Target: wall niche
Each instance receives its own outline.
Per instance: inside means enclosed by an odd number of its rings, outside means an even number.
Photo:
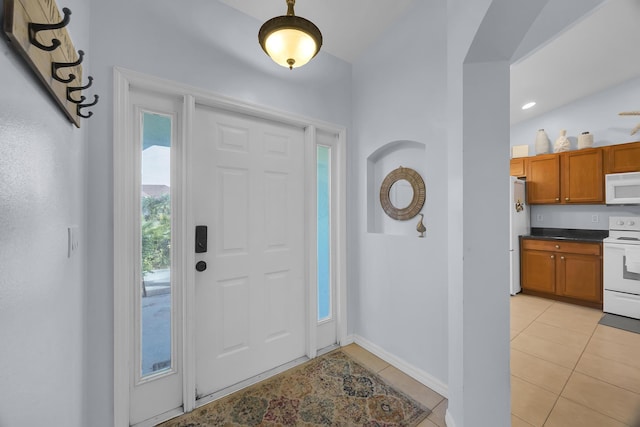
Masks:
[[[420,175],[425,183],[427,192],[426,196],[425,207],[429,197],[429,184],[426,179],[424,168],[426,148],[424,143],[407,140],[399,140],[387,143],[376,150],[367,157],[367,232],[372,233],[416,237],[420,234],[416,230],[416,226],[420,217],[419,215],[407,220],[395,220],[388,216],[383,209],[380,199],[380,190],[385,177],[391,172],[400,167],[413,169]],[[413,194],[412,188],[409,182],[402,180],[393,185],[389,194],[389,198],[396,207],[403,208],[410,204]],[[427,217],[423,221],[427,228],[427,236],[429,226]]]

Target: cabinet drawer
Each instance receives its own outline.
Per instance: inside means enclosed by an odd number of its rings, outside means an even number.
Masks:
[[[522,250],[534,250],[571,253],[601,256],[601,243],[570,242],[565,240],[551,240],[529,239],[522,239]]]

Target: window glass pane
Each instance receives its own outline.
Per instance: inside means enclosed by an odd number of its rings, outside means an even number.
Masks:
[[[170,164],[172,125],[171,117],[163,115],[145,112],[143,116],[142,137],[141,236],[141,250],[142,294],[140,311],[141,315],[141,376],[145,376],[157,373],[171,368],[171,219]]]
[[[330,249],[331,245],[330,220],[330,171],[331,147],[319,146],[317,148],[317,256],[318,312],[318,321],[326,320],[331,318],[332,309],[331,304],[331,272]]]

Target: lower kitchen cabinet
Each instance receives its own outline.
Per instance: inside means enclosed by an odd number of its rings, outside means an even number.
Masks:
[[[563,253],[560,256],[557,274],[559,287],[556,290],[557,293],[566,297],[602,304],[603,291],[602,290],[602,265],[601,258],[598,256]]]
[[[568,242],[564,240],[546,240],[521,238],[521,284],[523,293],[545,297],[598,308],[602,308],[602,244],[597,242]]]
[[[555,253],[535,250],[523,250],[521,264],[522,286],[523,290],[555,294],[556,290],[556,268]]]

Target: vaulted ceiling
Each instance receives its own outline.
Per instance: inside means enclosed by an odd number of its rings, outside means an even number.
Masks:
[[[607,0],[590,14],[577,21],[554,39],[512,65],[511,72],[511,122],[516,123],[533,117],[640,75],[640,0]],[[297,0],[295,8],[296,14],[312,21],[322,30],[324,41],[322,50],[348,62],[354,62],[362,51],[368,47],[404,13],[413,0],[311,0]],[[286,0],[218,0],[262,22],[286,13]],[[533,109],[525,111],[521,110],[523,103],[534,99],[538,104]]]

